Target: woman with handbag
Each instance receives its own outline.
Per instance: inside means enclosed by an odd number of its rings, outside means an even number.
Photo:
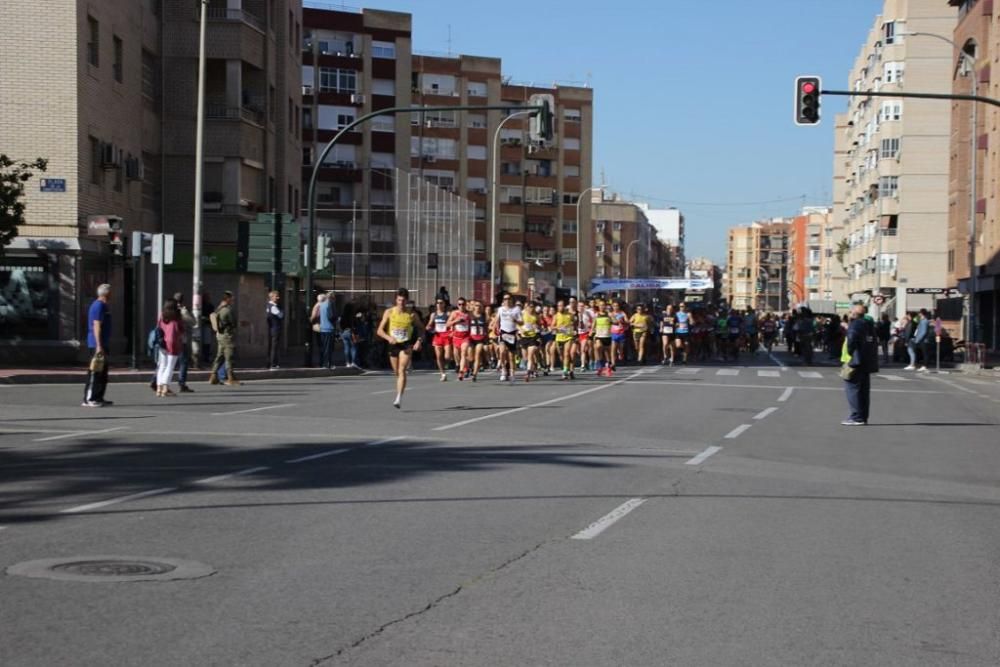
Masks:
[[[170,380],[183,348],[184,325],[176,301],[169,299],[164,304],[160,319],[157,326],[162,333],[162,348],[158,357],[157,370],[157,397],[177,396],[174,392],[170,390]]]

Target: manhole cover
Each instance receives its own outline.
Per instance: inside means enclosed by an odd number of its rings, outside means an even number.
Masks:
[[[90,556],[27,561],[6,568],[7,575],[70,581],[107,582],[152,581],[165,581],[201,578],[215,573],[214,569],[202,563],[171,558],[119,556]]]

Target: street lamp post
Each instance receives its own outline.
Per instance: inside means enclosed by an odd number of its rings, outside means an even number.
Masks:
[[[500,132],[504,124],[514,118],[531,114],[531,111],[519,111],[509,114],[500,121],[494,133],[492,157],[493,161],[491,172],[491,208],[490,231],[491,239],[490,284],[489,297],[492,304],[495,300],[497,249],[496,221],[498,210],[497,197],[499,161],[498,145]]]
[[[192,312],[195,324],[191,340],[201,342],[201,318],[202,268],[201,262],[202,246],[203,150],[205,71],[206,63],[205,49],[206,35],[206,20],[208,0],[201,0],[199,34],[199,43],[195,150],[193,231],[192,240],[192,292],[191,296]],[[157,304],[158,308],[163,304]]]
[[[625,278],[628,279],[630,278],[629,262],[629,253],[632,246],[639,242],[639,238],[635,238],[626,246],[625,255],[625,263],[626,265]],[[625,302],[631,304],[630,294],[630,290],[627,286],[626,291]]]
[[[577,200],[576,205],[576,281],[577,299],[582,298],[583,293],[582,282],[582,265],[581,242],[582,231],[580,221],[580,205],[586,195],[588,199],[594,190],[603,190],[604,185],[589,187],[580,193]]]
[[[977,221],[976,217],[977,179],[977,104],[974,100],[971,104],[970,155],[970,193],[968,261],[969,267],[969,299],[966,329],[966,337],[971,342],[976,342],[976,292],[977,288],[976,267],[976,247]],[[954,49],[958,49],[959,57],[967,66],[971,84],[971,96],[978,96],[978,83],[974,57],[963,49],[959,49],[954,41],[944,36],[933,33],[916,31],[901,33],[905,36],[920,36],[934,38],[947,43]],[[881,256],[877,263],[877,270],[881,270]]]

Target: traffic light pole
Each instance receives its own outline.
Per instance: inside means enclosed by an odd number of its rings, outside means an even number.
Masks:
[[[308,238],[307,243],[310,253],[316,246],[317,229],[315,220],[316,206],[316,189],[320,170],[325,159],[337,143],[344,135],[358,126],[376,117],[404,113],[427,113],[428,107],[392,107],[371,112],[354,120],[338,131],[317,156],[310,178],[307,197]],[[305,260],[304,301],[307,312],[305,319],[307,328],[304,365],[312,366],[312,352],[310,343],[312,332],[310,318],[313,296],[313,261],[307,256]],[[473,105],[434,107],[434,111],[504,111],[508,113],[517,112],[532,112],[539,113],[550,109],[547,105],[525,106],[517,106],[509,105]]]

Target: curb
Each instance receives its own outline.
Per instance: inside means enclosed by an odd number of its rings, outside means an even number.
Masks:
[[[331,370],[316,368],[291,368],[278,370],[256,369],[237,370],[237,378],[242,382],[271,379],[318,378],[353,376],[362,375],[365,371],[361,369],[338,368]],[[86,371],[81,371],[46,374],[42,373],[24,373],[0,378],[0,385],[65,384],[76,384],[86,382]],[[148,384],[156,369],[145,369],[141,370],[109,374],[109,384],[130,383]],[[189,371],[188,376],[189,383],[203,383],[209,381],[211,371]]]

